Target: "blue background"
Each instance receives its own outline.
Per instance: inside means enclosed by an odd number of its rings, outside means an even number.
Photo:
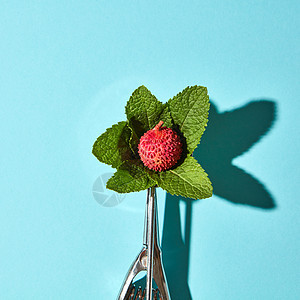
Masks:
[[[93,186],[98,177],[113,170],[95,160],[91,153],[92,143],[105,129],[118,121],[125,119],[124,106],[133,90],[144,83],[163,103],[187,86],[196,84],[208,87],[210,97],[220,113],[238,109],[256,100],[267,100],[276,111],[268,132],[245,152],[234,159],[233,164],[244,170],[264,186],[274,208],[235,204],[221,195],[190,204],[189,248],[181,243],[180,236],[167,239],[165,230],[165,261],[173,299],[300,299],[299,266],[299,97],[299,1],[150,1],[1,1],[0,20],[0,105],[1,158],[0,247],[0,299],[115,299],[128,268],[142,245],[145,192],[128,194],[118,206],[106,207],[95,200],[92,192]],[[174,227],[183,229],[189,203],[176,199],[181,214],[176,206],[168,210],[175,220]],[[159,189],[159,222],[162,230],[166,193]],[[251,189],[239,189],[239,181],[228,184],[228,192],[252,195]],[[258,122],[253,113],[244,119],[250,128]],[[186,259],[178,261],[173,257],[180,257]],[[219,167],[219,180],[223,173]],[[248,130],[242,137],[247,139]],[[221,192],[226,193],[227,184]],[[168,233],[172,231],[171,220]],[[253,189],[253,200],[257,195]]]

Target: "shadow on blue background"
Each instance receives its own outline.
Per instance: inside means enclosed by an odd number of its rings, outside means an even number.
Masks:
[[[232,160],[246,152],[266,134],[270,129],[275,121],[276,115],[276,106],[274,101],[259,100],[261,101],[253,101],[240,108],[229,112],[219,113],[216,106],[212,103],[210,109],[208,126],[199,145],[194,153],[195,158],[199,161],[209,175],[214,187],[214,194],[223,198],[233,203],[253,206],[264,209],[274,209],[276,205],[273,198],[264,185],[241,169],[232,164]]]
[[[276,107],[275,102],[271,101],[262,100],[260,101],[253,101],[242,107],[235,110],[223,113],[219,113],[215,104],[211,103],[209,118],[209,124],[205,132],[200,144],[194,153],[195,158],[199,161],[209,175],[214,187],[214,194],[219,196],[226,200],[236,204],[246,205],[263,209],[273,209],[277,206],[272,196],[265,186],[252,176],[232,164],[233,159],[247,151],[250,147],[256,143],[269,131],[276,119]],[[188,283],[190,242],[191,238],[192,214],[192,207],[194,200],[171,195],[167,193],[163,229],[162,246],[164,265],[169,286],[171,297],[173,300],[180,299],[191,300],[192,298]],[[179,201],[184,201],[186,205],[184,230],[183,234],[181,231],[180,212]]]

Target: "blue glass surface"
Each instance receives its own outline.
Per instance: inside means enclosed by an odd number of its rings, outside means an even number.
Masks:
[[[115,299],[128,268],[142,246],[145,192],[134,193],[119,197],[103,189],[103,182],[113,170],[97,161],[90,152],[93,142],[105,129],[120,120],[125,120],[124,106],[133,90],[143,83],[157,98],[164,102],[190,84],[207,86],[213,103],[208,128],[196,153],[197,160],[205,167],[215,186],[215,195],[210,199],[193,202],[173,197],[159,189],[159,218],[166,270],[173,300],[296,299],[300,299],[299,270],[299,116],[299,1],[177,1],[89,1],[1,1],[0,20],[0,99],[1,160],[0,243],[0,299]]]

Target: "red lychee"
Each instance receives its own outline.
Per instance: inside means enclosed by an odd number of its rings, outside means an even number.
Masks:
[[[169,169],[174,166],[181,157],[182,149],[182,144],[179,135],[175,131],[171,129],[166,127],[162,127],[164,122],[160,121],[154,128],[146,132],[141,138],[138,147],[140,157],[145,166],[153,170],[161,172]]]

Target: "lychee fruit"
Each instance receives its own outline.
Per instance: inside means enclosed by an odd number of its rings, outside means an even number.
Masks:
[[[162,172],[160,171],[165,171],[173,167],[177,162],[180,158],[182,153],[182,144],[179,135],[175,131],[171,129],[166,127],[162,127],[164,122],[160,121],[154,128],[146,132],[141,138],[138,147],[138,151],[141,159],[145,166],[152,170]]]

